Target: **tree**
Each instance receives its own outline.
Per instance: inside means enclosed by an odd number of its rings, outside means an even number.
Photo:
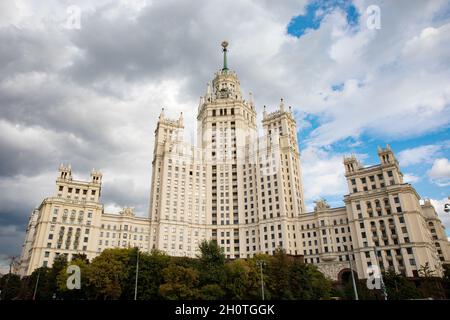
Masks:
[[[273,258],[272,256],[265,254],[256,254],[252,259],[246,260],[250,268],[249,278],[248,280],[249,282],[247,294],[247,299],[262,299],[261,284],[261,265],[262,263],[264,286],[265,299],[270,299],[271,295],[270,291],[268,289],[268,283],[269,279],[270,271],[269,267]]]
[[[328,299],[331,295],[332,286],[331,281],[324,276],[317,268],[316,266],[309,264],[305,264],[299,261],[294,261],[290,267],[289,273],[290,283],[290,290],[293,299],[303,300],[320,299]]]
[[[94,258],[88,269],[87,275],[88,285],[92,288],[93,299],[119,299],[122,293],[123,283],[128,276],[127,267],[129,260],[130,250],[126,249],[108,249],[103,251],[100,255]]]
[[[383,274],[383,279],[387,292],[389,300],[393,300],[414,299],[421,298],[421,294],[413,282],[409,280],[404,276],[400,274],[393,272],[387,272]]]
[[[59,286],[58,288],[57,278],[62,271],[66,270],[68,262],[67,261],[67,257],[64,253],[60,255],[56,256],[53,262],[52,268],[50,269],[49,280],[48,278],[49,284],[49,288],[52,292],[52,299],[57,297],[60,295]]]
[[[209,284],[202,287],[201,287],[198,294],[198,298],[204,300],[216,300],[224,298],[225,292],[220,285],[216,284]]]
[[[72,259],[71,261],[78,260],[79,260],[83,261],[86,265],[90,263],[89,259],[88,259],[86,254],[82,253],[76,253],[78,254],[73,254]]]
[[[247,298],[248,294],[251,289],[251,285],[250,278],[252,269],[248,262],[242,259],[238,259],[228,263],[226,266],[226,280],[224,285],[226,292],[226,298],[231,299],[241,300]]]
[[[200,253],[199,257],[198,266],[200,285],[216,284],[221,285],[225,280],[225,256],[220,248],[215,241],[209,241],[203,240],[199,246]]]
[[[11,300],[15,299],[18,295],[20,291],[21,285],[21,281],[19,276],[11,273],[5,275],[0,278],[0,288],[1,292],[0,296],[0,300]]]
[[[61,270],[57,278],[58,291],[61,299],[74,300],[80,300],[87,299],[89,291],[88,284],[88,277],[87,279],[88,271],[88,264],[83,257],[78,256],[77,260],[73,258],[70,264],[78,266],[80,269],[80,274],[81,288],[69,290],[67,286],[67,280],[70,275],[67,272],[68,266]]]
[[[436,271],[432,269],[428,262],[426,262],[425,265],[420,266],[419,271],[419,276],[421,277],[419,280],[420,285],[419,286],[420,290],[426,298],[427,297],[441,299],[445,298],[445,294],[444,289],[442,286],[441,279],[436,276]]]
[[[139,268],[138,287],[138,291],[137,298],[144,300],[150,300],[161,299],[159,290],[160,286],[164,281],[163,270],[168,266],[171,258],[164,253],[157,250],[153,250],[150,255],[141,252]]]
[[[33,272],[28,278],[25,284],[26,286],[23,291],[23,299],[33,299],[34,293],[36,290],[35,300],[49,300],[53,299],[53,295],[55,292],[55,280],[53,277],[54,275],[49,267],[41,267],[34,270]]]
[[[290,262],[287,255],[283,249],[277,249],[274,254],[270,261],[268,268],[267,286],[271,295],[272,299],[292,299],[292,294],[290,290],[290,283],[289,274]]]
[[[163,270],[163,274],[165,283],[160,286],[160,293],[163,298],[171,300],[190,299],[195,299],[198,295],[198,291],[197,286],[199,281],[199,277],[198,272],[194,269],[172,264]]]

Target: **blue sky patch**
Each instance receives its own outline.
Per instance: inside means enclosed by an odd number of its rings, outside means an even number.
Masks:
[[[341,10],[346,13],[347,22],[349,26],[357,26],[358,24],[360,15],[357,9],[350,0],[340,0],[328,1],[312,0],[306,7],[306,14],[294,17],[290,22],[287,29],[288,34],[298,37],[300,37],[305,34],[309,30],[316,30],[319,28],[322,21],[328,14],[335,10]]]

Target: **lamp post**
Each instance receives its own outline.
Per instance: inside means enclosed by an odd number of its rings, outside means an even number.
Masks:
[[[357,290],[356,283],[353,271],[353,265],[352,263],[353,253],[354,255],[353,251],[351,251],[349,257],[349,262],[351,275],[353,288],[354,292],[355,300],[359,300],[358,292]],[[346,249],[347,249],[346,245],[345,248]]]
[[[36,299],[36,295],[39,281],[40,277],[40,272],[41,270],[39,269],[36,282],[33,295],[33,300],[35,300]]]
[[[260,268],[260,272],[261,286],[261,292],[262,300],[265,300],[264,289],[264,283],[263,266],[267,265],[266,264],[266,262],[262,260],[258,260],[257,263],[257,264]]]
[[[136,270],[135,285],[134,300],[137,300],[137,291],[138,281],[139,265],[139,248],[135,248],[137,249],[137,255]]]

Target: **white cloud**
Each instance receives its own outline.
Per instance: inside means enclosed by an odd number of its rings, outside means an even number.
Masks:
[[[333,155],[321,149],[310,147],[302,151],[301,155],[303,180],[305,196],[305,202],[311,202],[320,198],[330,196],[343,196],[347,191],[347,186],[344,174],[343,158],[339,155]]]
[[[450,185],[450,162],[448,159],[444,158],[440,158],[435,160],[431,168],[427,173],[428,176],[433,182],[442,187]]]
[[[421,178],[411,173],[405,173],[403,177],[404,181],[404,182],[409,183],[415,183],[419,181],[420,179]]]
[[[445,227],[446,229],[447,234],[450,235],[450,213],[448,213],[444,212],[444,206],[446,203],[450,203],[450,201],[447,197],[442,199],[430,199],[431,202],[435,209],[437,213],[439,218]]]
[[[441,150],[441,145],[425,145],[417,147],[402,150],[398,154],[398,159],[401,166],[407,166],[425,162],[430,163],[434,160],[433,159],[437,152]]]

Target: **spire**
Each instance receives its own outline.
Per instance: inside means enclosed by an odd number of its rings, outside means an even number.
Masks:
[[[249,102],[252,106],[254,103],[253,93],[251,92],[249,92]]]
[[[227,41],[223,41],[221,45],[222,45],[223,49],[223,66],[222,71],[226,71],[228,70],[227,63],[227,49],[228,43]]]
[[[159,118],[160,120],[164,118],[164,107],[162,107],[161,112]]]
[[[280,111],[283,112],[284,112],[284,101],[282,97],[280,100]]]

